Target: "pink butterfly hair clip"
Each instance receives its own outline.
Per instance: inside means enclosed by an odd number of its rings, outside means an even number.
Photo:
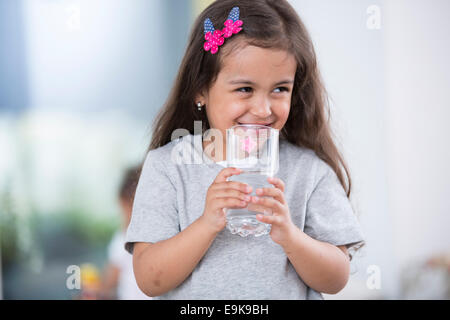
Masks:
[[[205,19],[204,26],[205,39],[204,48],[205,51],[209,51],[213,54],[217,54],[219,47],[223,45],[225,38],[228,38],[235,34],[239,33],[242,29],[243,21],[239,19],[240,12],[238,7],[234,7],[230,12],[228,18],[224,24],[226,26],[221,30],[215,30],[214,26],[212,22],[209,18]]]

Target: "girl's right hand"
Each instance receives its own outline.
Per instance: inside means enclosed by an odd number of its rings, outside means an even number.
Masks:
[[[212,230],[217,233],[224,229],[226,225],[226,213],[224,208],[243,208],[247,206],[252,198],[248,194],[252,192],[252,188],[246,184],[235,181],[227,181],[227,178],[233,175],[241,174],[242,170],[235,168],[226,168],[221,170],[214,181],[208,189],[206,197],[205,206],[203,214],[201,217]]]

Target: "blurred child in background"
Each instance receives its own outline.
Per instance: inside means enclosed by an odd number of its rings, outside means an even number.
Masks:
[[[131,216],[134,197],[140,174],[140,167],[133,167],[126,171],[119,189],[119,200],[122,214],[121,218],[122,222],[121,227],[112,238],[108,248],[108,262],[103,275],[101,290],[101,298],[106,299],[117,299],[121,300],[140,299],[151,299],[138,288],[133,271],[132,256],[125,251],[124,246],[125,235]]]

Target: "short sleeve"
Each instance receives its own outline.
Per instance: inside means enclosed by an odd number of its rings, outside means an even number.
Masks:
[[[133,205],[131,221],[128,227],[126,236],[125,247],[128,252],[133,253],[133,242],[146,242],[153,243],[170,238],[180,232],[179,220],[177,206],[177,196],[176,189],[163,166],[165,160],[161,157],[161,153],[156,148],[148,153],[141,171],[141,175],[137,186]]]
[[[356,247],[361,247],[364,243],[364,239],[361,227],[354,213],[349,200],[336,174],[332,168],[323,162],[320,168],[320,176],[318,182],[311,194],[307,204],[304,232],[313,238],[317,240],[330,243],[336,246],[346,245],[347,248]]]

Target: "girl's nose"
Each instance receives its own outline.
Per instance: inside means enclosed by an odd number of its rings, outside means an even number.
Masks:
[[[271,108],[271,104],[269,99],[255,99],[255,101],[254,101],[251,109],[250,112],[252,114],[259,119],[267,119],[271,114],[272,113]]]

